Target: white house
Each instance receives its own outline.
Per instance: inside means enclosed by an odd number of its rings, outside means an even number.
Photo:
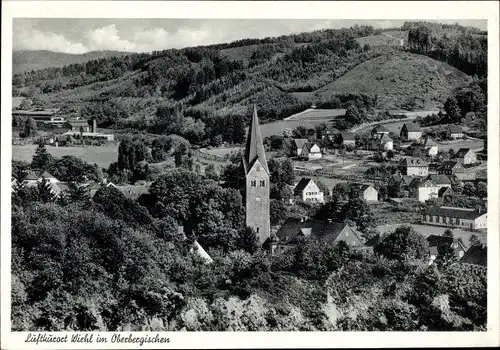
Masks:
[[[440,187],[436,185],[431,179],[424,180],[418,176],[411,181],[409,188],[409,193],[411,197],[416,198],[421,202],[424,202],[431,199],[438,199],[438,194]]]
[[[309,202],[313,202],[324,203],[324,193],[320,189],[316,183],[310,178],[302,178],[298,183],[294,189],[294,195],[301,198],[304,201]]]
[[[318,144],[314,143],[309,143],[309,142],[305,144],[304,144],[300,153],[300,157],[304,159],[311,160],[320,159],[322,158],[322,154],[321,149]]]
[[[446,206],[439,207],[435,206],[429,208],[422,216],[422,223],[426,224],[449,227],[453,227],[469,229],[487,229],[487,211],[482,210],[452,207],[444,207]]]

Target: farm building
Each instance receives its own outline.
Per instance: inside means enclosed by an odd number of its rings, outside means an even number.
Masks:
[[[70,119],[66,124],[69,130],[70,131],[78,133],[81,132],[92,132],[91,127],[86,119]]]
[[[312,143],[306,140],[305,144],[304,142],[300,151],[297,148],[297,156],[303,159],[308,160],[322,159],[322,154],[321,149],[319,145],[315,143]]]
[[[463,138],[464,136],[463,130],[462,130],[461,126],[455,125],[448,125],[446,129],[446,137],[449,139],[455,140],[456,139]]]
[[[422,136],[422,131],[419,125],[415,123],[405,123],[402,128],[400,134],[401,139],[404,141],[415,141],[419,140]]]
[[[29,117],[33,118],[34,121],[39,124],[46,124],[58,126],[62,126],[65,122],[65,118],[56,114],[61,110],[57,109],[45,109],[43,110],[16,110],[12,111],[12,116],[14,117],[16,116]]]
[[[427,236],[427,241],[429,246],[430,260],[431,264],[439,255],[443,254],[446,248],[451,248],[457,260],[462,258],[464,256],[466,249],[462,242],[460,240],[450,237],[434,235]]]
[[[371,132],[372,137],[378,134],[389,134],[390,132],[386,127],[382,125],[377,125],[379,126],[374,127]]]
[[[342,144],[345,146],[350,145],[355,146],[356,142],[355,137],[355,133],[349,132],[345,132],[341,133]]]
[[[303,149],[303,146],[307,144],[309,141],[306,139],[293,139],[292,148],[293,156],[295,156],[300,157]]]
[[[477,157],[476,153],[469,148],[460,148],[453,156],[453,160],[454,160],[464,165],[473,164],[477,163]]]
[[[417,157],[406,157],[400,161],[399,166],[400,171],[403,175],[414,176],[428,176],[428,163]]]
[[[349,225],[345,223],[341,223],[315,220],[299,219],[293,219],[285,222],[276,233],[274,236],[268,239],[264,246],[273,252],[278,253],[285,252],[296,245],[302,240],[308,239],[317,242],[321,242],[325,244],[334,245],[339,242],[343,241],[352,248],[357,249],[366,249],[360,238],[359,232]]]
[[[324,203],[324,193],[320,189],[316,183],[310,178],[302,178],[294,189],[294,195],[298,197],[302,200],[308,202],[313,202]]]
[[[438,198],[446,199],[447,198],[453,197],[455,194],[451,187],[441,187],[438,192]]]
[[[487,214],[484,210],[478,209],[472,209],[442,206],[442,207],[433,206],[428,209],[425,214],[422,215],[422,223],[426,224],[449,227],[460,227],[470,229],[487,229]]]

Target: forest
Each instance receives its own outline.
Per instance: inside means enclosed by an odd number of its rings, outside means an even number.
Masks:
[[[172,113],[183,125],[174,131],[194,144],[216,145],[222,136],[223,141],[238,143],[239,136],[235,134],[235,138],[218,130],[218,125],[233,125],[239,130],[241,121],[247,124],[250,106],[256,103],[262,123],[282,119],[314,104],[326,108],[346,108],[367,96],[339,94],[325,100],[311,95],[299,99],[294,93],[313,92],[338,78],[359,64],[383,55],[398,55],[402,49],[445,62],[469,75],[484,78],[487,73],[487,37],[484,32],[465,27],[424,22],[408,22],[401,28],[391,28],[408,31],[408,44],[401,48],[382,46],[359,45],[355,39],[379,34],[380,30],[365,26],[331,30],[325,30],[273,38],[241,40],[233,43],[158,51],[150,54],[134,54],[118,57],[110,57],[62,67],[31,71],[13,76],[13,92],[37,102],[37,107],[62,107],[60,114],[69,118],[79,116],[96,116],[99,127],[121,129],[137,129],[159,134],[169,134],[168,126]],[[242,56],[228,57],[223,50],[244,48],[250,45],[257,47],[247,59]],[[372,114],[363,112],[359,122],[368,121]],[[401,99],[401,106],[413,96]],[[441,96],[443,105],[449,96]],[[367,97],[377,100],[377,95]],[[375,108],[383,107],[376,103]]]

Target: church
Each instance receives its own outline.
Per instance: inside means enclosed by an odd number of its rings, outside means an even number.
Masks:
[[[270,222],[270,176],[266,158],[265,150],[260,130],[256,107],[254,106],[247,137],[245,150],[242,161],[245,179],[245,198],[246,220],[246,226],[252,228],[256,233],[262,245],[270,236],[271,231]]]

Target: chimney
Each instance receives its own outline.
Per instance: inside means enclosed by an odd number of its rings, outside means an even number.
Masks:
[[[92,120],[92,133],[96,133],[97,131],[96,123],[96,119],[94,117]]]

